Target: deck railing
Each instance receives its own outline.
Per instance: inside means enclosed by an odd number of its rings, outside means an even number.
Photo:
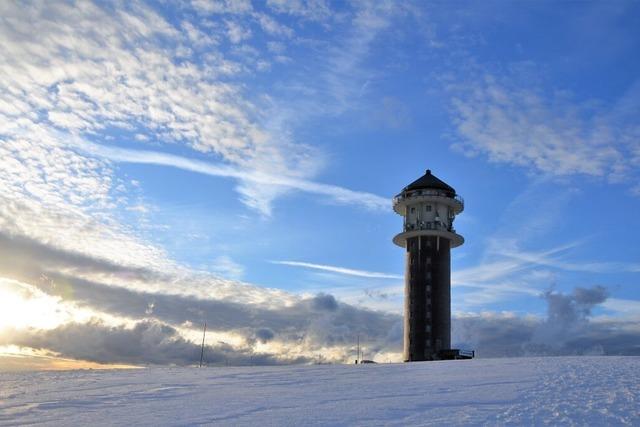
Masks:
[[[448,231],[454,233],[456,232],[453,226],[448,227],[443,223],[439,221],[421,221],[417,224],[405,224],[404,231],[425,230],[441,230]]]
[[[393,198],[393,204],[399,203],[401,201],[410,198],[422,196],[431,196],[447,198],[452,198],[459,202],[464,209],[464,199],[459,195],[455,194],[453,197],[444,192],[439,191],[435,190],[415,190],[405,193],[401,193],[397,195]]]

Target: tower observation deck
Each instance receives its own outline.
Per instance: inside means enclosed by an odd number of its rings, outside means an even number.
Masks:
[[[403,231],[393,238],[394,243],[406,249],[404,324],[404,361],[439,360],[442,354],[451,348],[451,304],[450,249],[462,245],[464,241],[463,237],[455,232],[453,224],[456,215],[464,210],[464,202],[454,189],[427,170],[424,175],[404,188],[393,200],[393,210],[403,216]]]

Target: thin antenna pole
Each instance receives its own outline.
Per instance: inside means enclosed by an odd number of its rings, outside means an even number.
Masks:
[[[204,350],[205,341],[206,331],[206,321],[204,324],[203,334],[203,338],[202,342],[201,351],[200,362],[199,367],[202,367],[203,362]]]
[[[359,339],[359,335],[357,335],[357,356],[356,360],[358,364],[360,357],[360,350]]]

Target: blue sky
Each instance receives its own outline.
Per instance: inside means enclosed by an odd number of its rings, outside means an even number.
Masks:
[[[180,3],[3,3],[1,10],[0,187],[0,229],[7,252],[22,247],[20,272],[11,264],[0,271],[7,294],[26,307],[46,306],[66,315],[43,323],[26,313],[23,323],[0,321],[5,352],[106,363],[143,363],[148,355],[128,358],[115,351],[101,359],[55,337],[62,328],[80,327],[84,333],[134,332],[159,333],[174,346],[194,344],[198,325],[210,316],[224,348],[212,341],[212,352],[233,352],[241,363],[246,354],[265,354],[265,363],[280,361],[284,350],[297,362],[320,350],[336,361],[350,358],[352,327],[345,312],[384,323],[388,330],[369,333],[371,350],[382,359],[399,355],[397,328],[402,309],[404,252],[390,241],[403,222],[391,209],[391,197],[429,168],[465,198],[465,210],[455,222],[466,243],[452,252],[454,317],[466,319],[533,322],[542,327],[553,318],[554,298],[563,299],[585,334],[611,326],[637,335],[640,318],[638,219],[640,200],[640,60],[640,9],[636,2],[441,2],[195,1]],[[193,316],[160,315],[156,303],[169,295],[208,302],[240,304],[257,321],[243,326],[225,318],[189,308]],[[305,306],[330,309],[305,323],[286,309]],[[115,309],[119,297],[147,301],[146,308]],[[482,347],[483,343],[459,328],[459,342]],[[597,290],[598,298],[584,300],[583,290]],[[179,356],[152,363],[184,363]],[[274,312],[285,317],[270,323]]]

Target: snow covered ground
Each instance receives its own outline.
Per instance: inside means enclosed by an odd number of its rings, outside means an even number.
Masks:
[[[156,368],[133,370],[2,373],[0,377],[0,425],[46,424],[61,425],[189,425],[209,424],[230,425],[427,425],[502,424],[525,425],[557,424],[570,425],[640,425],[640,357],[565,357],[557,358],[480,359],[469,361],[455,361],[402,364],[292,366],[280,367]]]

